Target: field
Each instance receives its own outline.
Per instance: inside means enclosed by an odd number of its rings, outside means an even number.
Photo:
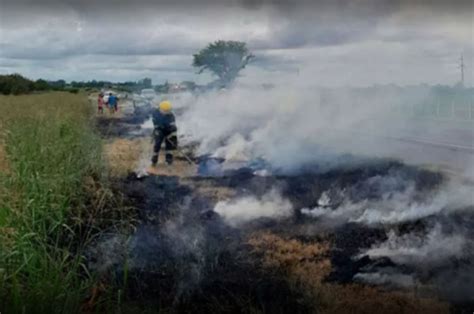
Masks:
[[[335,169],[327,173],[312,173],[310,169],[306,174],[255,175],[253,170],[245,167],[219,172],[219,162],[206,156],[195,158],[197,165],[188,163],[180,154],[172,168],[161,165],[148,176],[143,176],[143,167],[149,159],[146,146],[150,146],[148,136],[151,130],[145,128],[146,117],[124,117],[118,118],[101,117],[98,121],[100,133],[105,139],[105,155],[110,163],[115,182],[127,201],[137,212],[139,219],[132,234],[106,234],[94,243],[92,269],[100,273],[106,286],[113,286],[113,276],[126,277],[127,287],[124,295],[128,311],[184,313],[350,313],[448,313],[450,304],[439,299],[435,290],[424,284],[406,289],[392,289],[355,282],[352,277],[375,262],[382,266],[390,266],[388,260],[353,259],[355,254],[387,239],[383,226],[367,226],[350,223],[332,227],[330,223],[308,217],[296,210],[284,218],[256,217],[245,223],[235,225],[227,220],[225,209],[254,215],[286,204],[271,191],[279,188],[283,199],[287,197],[296,208],[309,208],[315,204],[327,188],[347,191],[360,199],[383,199],[386,191],[377,186],[397,178],[401,179],[399,188],[416,180],[416,197],[425,198],[444,180],[440,174],[408,166],[396,161],[386,160],[374,160],[359,164],[357,168]],[[403,233],[424,232],[431,228],[424,222],[405,224]],[[181,149],[192,157],[194,148],[183,145]]]
[[[0,283],[0,313],[276,313],[447,313],[456,307],[437,285],[437,273],[470,269],[471,264],[464,260],[444,260],[428,271],[416,264],[399,265],[384,256],[372,256],[356,259],[357,255],[387,241],[394,230],[401,238],[415,234],[431,234],[433,223],[440,224],[447,222],[447,216],[435,215],[401,223],[397,221],[378,225],[349,222],[335,222],[310,216],[318,210],[337,213],[342,201],[349,202],[355,212],[358,204],[387,202],[387,193],[403,193],[413,203],[430,200],[446,179],[439,173],[414,167],[392,160],[370,160],[357,163],[355,168],[337,168],[325,173],[308,171],[302,174],[256,175],[253,170],[243,167],[213,175],[207,173],[217,169],[217,161],[208,157],[193,157],[193,146],[181,147],[197,164],[190,164],[179,154],[173,167],[161,166],[150,175],[142,175],[150,154],[150,129],[143,127],[147,116],[106,115],[97,117],[87,95],[56,92],[21,96],[5,96],[0,98]],[[415,285],[403,288],[358,282],[353,279],[368,269],[378,269],[424,276]],[[285,217],[251,216],[279,207],[286,208],[292,206]],[[242,222],[229,220],[228,212],[233,210],[252,219]],[[467,212],[462,220],[449,220],[457,228],[469,225],[471,217]],[[334,200],[318,208],[326,193]],[[344,200],[338,191],[345,191],[348,199]],[[308,214],[302,209],[317,208]]]

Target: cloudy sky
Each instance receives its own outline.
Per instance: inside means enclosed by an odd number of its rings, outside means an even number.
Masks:
[[[306,85],[339,86],[362,86],[392,83],[403,85],[424,83],[433,84],[453,84],[460,80],[459,59],[463,53],[466,66],[466,83],[472,86],[474,49],[473,36],[473,1],[371,0],[307,1],[301,0],[289,2],[270,0],[221,0],[168,2],[140,0],[136,1],[50,0],[0,0],[0,73],[20,73],[32,78],[79,80],[100,80],[121,81],[152,77],[155,83],[192,79],[202,83],[211,79],[210,75],[197,75],[191,66],[193,54],[210,42],[220,39],[245,41],[257,57],[251,66],[245,69],[241,79],[251,81],[285,81],[290,79]]]

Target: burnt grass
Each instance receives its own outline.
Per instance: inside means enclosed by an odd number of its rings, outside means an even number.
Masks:
[[[136,210],[139,220],[135,231],[122,249],[126,252],[108,268],[103,276],[114,286],[125,287],[125,300],[140,307],[152,307],[179,313],[243,313],[257,310],[268,313],[309,313],[310,309],[303,301],[302,293],[292,288],[288,281],[276,274],[262,271],[255,256],[246,242],[249,235],[257,231],[265,230],[309,242],[325,238],[332,243],[330,255],[333,270],[326,280],[339,283],[351,283],[355,274],[370,267],[390,267],[395,265],[387,258],[372,260],[367,257],[356,260],[352,258],[362,250],[387,239],[385,226],[367,226],[354,223],[346,223],[326,228],[295,210],[293,217],[277,222],[267,219],[260,219],[240,228],[234,228],[224,223],[220,216],[213,211],[216,201],[212,198],[198,193],[194,187],[203,184],[233,189],[237,196],[251,195],[262,196],[276,186],[297,209],[314,207],[324,191],[345,190],[348,197],[354,201],[368,199],[379,200],[387,193],[386,183],[391,191],[402,191],[410,184],[415,184],[415,198],[424,199],[446,180],[441,174],[405,165],[397,161],[378,159],[353,167],[334,169],[326,172],[310,171],[294,174],[277,174],[270,176],[255,176],[252,169],[244,168],[224,173],[218,176],[198,176],[188,179],[192,183],[183,184],[177,176],[150,176],[139,178],[134,173],[113,182],[114,189],[125,197],[126,203]],[[125,137],[145,120],[145,116],[120,119],[98,119],[97,129],[105,138],[116,137]],[[402,224],[397,227],[400,233],[425,230],[433,223],[428,219]],[[398,179],[388,183],[379,179],[393,176]],[[335,201],[329,207],[338,205],[338,194],[331,197]],[[466,220],[461,215],[458,220]],[[89,259],[99,259],[93,256]]]
[[[245,234],[240,230],[227,226],[216,213],[212,212],[213,203],[205,197],[195,195],[189,186],[181,185],[177,177],[159,176],[150,176],[139,179],[132,173],[126,178],[116,183],[127,199],[138,210],[140,222],[129,244],[129,257],[130,261],[127,278],[127,296],[130,300],[151,306],[155,306],[181,313],[198,313],[221,312],[234,313],[256,309],[270,313],[308,313],[310,309],[300,302],[302,295],[291,288],[286,280],[259,270],[245,242]],[[118,287],[122,284],[125,269],[120,266],[114,270]]]
[[[118,138],[131,137],[131,132],[140,130],[140,125],[150,116],[150,110],[146,111],[141,111],[131,116],[119,117],[115,117],[111,118],[105,115],[97,117],[95,125],[97,131],[102,137],[107,138]]]
[[[440,174],[407,166],[397,161],[389,160],[378,160],[356,168],[338,169],[323,173],[308,173],[296,175],[255,176],[250,169],[240,169],[233,172],[228,172],[224,177],[195,177],[194,181],[213,181],[214,186],[225,186],[236,190],[238,195],[246,195],[251,191],[252,195],[262,196],[274,187],[278,187],[281,191],[283,196],[289,199],[295,208],[311,208],[315,206],[322,193],[330,188],[336,190],[346,190],[350,198],[355,201],[366,199],[378,200],[387,192],[381,189],[377,180],[369,180],[378,177],[396,176],[400,179],[396,186],[391,186],[394,191],[403,191],[410,182],[414,182],[420,199],[434,190],[443,182],[444,178]],[[373,262],[367,257],[360,260],[354,260],[353,256],[358,254],[361,249],[370,248],[373,244],[387,240],[386,232],[383,226],[368,227],[362,224],[350,223],[345,223],[341,225],[332,227],[328,235],[333,245],[331,259],[333,271],[327,280],[343,283],[350,283],[356,273]],[[277,223],[263,220],[253,225],[250,231],[264,229],[285,234],[306,241],[318,240],[320,234],[316,232],[310,236],[305,232],[300,232],[303,225],[315,225],[313,221],[299,211],[295,211],[293,217],[287,221]],[[406,234],[415,230],[424,231],[428,225],[424,222],[419,220],[400,226]],[[337,207],[337,200],[330,206]],[[389,261],[385,261],[387,265],[392,265]]]

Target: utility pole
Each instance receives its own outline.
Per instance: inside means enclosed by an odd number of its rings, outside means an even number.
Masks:
[[[459,67],[461,71],[461,86],[464,86],[464,70],[465,66],[463,58],[463,54],[461,54],[460,63]]]

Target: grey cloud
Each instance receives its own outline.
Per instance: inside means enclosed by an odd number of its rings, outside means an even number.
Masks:
[[[375,6],[381,10],[385,10],[388,8],[395,8],[403,6],[425,6],[439,8],[440,10],[460,6],[469,6],[473,3],[469,0],[455,0],[448,2],[441,0],[347,0],[343,1],[323,0],[178,0],[137,0],[133,1],[121,0],[102,0],[99,4],[103,7],[117,7],[138,5],[147,6],[187,6],[193,3],[200,6],[220,5],[224,6],[237,5],[251,9],[259,8],[265,5],[272,5],[284,8],[291,8],[303,6],[322,7],[335,6],[339,7],[350,6],[354,7],[359,6]],[[36,3],[47,7],[56,5],[62,3],[80,8],[97,7],[99,1],[93,0],[1,0],[0,4],[4,5],[8,4],[29,5]]]
[[[263,51],[256,51],[256,58],[252,61],[251,65],[264,69],[268,71],[278,71],[297,72],[301,66],[301,62],[292,58],[288,56],[277,55],[273,54]]]
[[[83,77],[110,76],[109,69],[121,69],[120,77],[161,72],[188,78],[194,74],[191,64],[193,54],[209,42],[219,39],[243,40],[257,56],[243,75],[257,74],[252,68],[269,72],[275,71],[325,73],[324,79],[316,77],[311,80],[345,84],[350,80],[369,83],[378,80],[410,80],[437,79],[436,72],[442,82],[453,80],[457,70],[449,65],[442,69],[440,65],[457,59],[460,52],[464,50],[466,62],[472,63],[472,10],[461,10],[473,5],[467,1],[453,1],[447,6],[440,2],[397,0],[314,1],[226,0],[218,4],[211,1],[193,1],[194,5],[186,6],[186,1],[178,3],[142,1],[51,1],[0,0],[0,65],[3,72],[17,69],[37,76],[58,75]],[[342,71],[349,75],[337,76]]]
[[[138,71],[144,71],[177,72],[181,72],[188,73],[192,72],[192,71],[191,67],[185,68],[176,67],[170,66],[158,66],[136,65],[121,65],[117,67],[117,68],[121,70]],[[89,67],[89,69],[98,70],[109,70],[111,69],[111,65],[107,66],[108,65],[101,65],[99,66]]]
[[[103,1],[98,4],[94,1],[64,1],[55,9],[68,12],[71,17],[84,24],[86,37],[94,37],[111,38],[106,44],[99,44],[91,39],[78,47],[62,48],[56,49],[59,57],[74,53],[79,54],[86,53],[127,55],[134,54],[151,55],[185,53],[189,54],[206,44],[206,40],[197,39],[192,35],[179,32],[180,28],[211,33],[220,34],[220,25],[232,26],[237,30],[243,26],[235,23],[238,19],[252,19],[256,22],[263,17],[268,18],[254,27],[264,26],[269,28],[265,36],[255,36],[252,29],[235,34],[236,38],[213,38],[246,40],[253,49],[269,49],[339,45],[369,38],[378,25],[397,12],[403,11],[407,4],[402,1],[385,1],[367,0],[345,1],[318,1],[314,2],[300,1],[293,2],[279,1],[228,1],[210,7],[213,2],[202,1],[200,9],[180,7],[178,2],[174,7],[166,2],[137,1],[132,3],[121,1]],[[25,14],[25,23],[37,21],[35,4],[42,3],[44,7],[53,6],[55,1],[36,1],[31,8],[26,7],[28,1],[23,0],[15,2],[8,2],[8,6],[24,7],[15,14],[2,14],[2,28],[8,29],[9,23],[18,23],[18,18]],[[399,41],[417,37],[407,32],[383,35],[385,40]],[[148,39],[140,33],[147,33],[151,29],[166,29],[156,38]],[[6,52],[9,57],[28,57],[28,53],[17,49],[10,53]],[[259,15],[240,10],[232,6],[238,4],[255,12],[264,12]],[[44,49],[45,53],[38,53],[46,58],[55,55]],[[87,32],[88,26],[94,28],[97,34]],[[433,6],[426,5],[433,10],[439,5],[434,2]],[[45,32],[55,32],[43,25]],[[419,8],[415,4],[423,1],[415,1],[412,7]],[[62,15],[59,10],[55,15]],[[454,3],[451,8],[457,8]],[[459,1],[461,6],[465,2]]]

